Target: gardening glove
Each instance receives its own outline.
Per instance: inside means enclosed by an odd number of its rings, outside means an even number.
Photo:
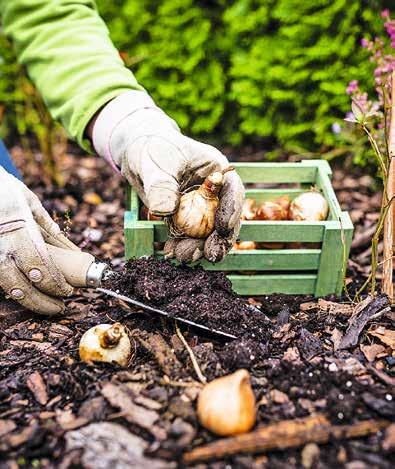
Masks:
[[[153,214],[160,216],[169,216],[177,210],[181,193],[191,186],[201,184],[206,177],[212,173],[229,167],[229,163],[226,157],[213,147],[194,140],[183,135],[175,122],[161,110],[144,91],[128,91],[111,101],[101,110],[93,127],[92,140],[97,153],[102,156],[134,186],[143,202]],[[240,227],[240,219],[244,195],[244,190],[241,180],[234,170],[225,174],[223,187],[219,195],[220,203],[216,213],[215,230],[206,240],[187,238],[169,240],[165,249],[169,257],[175,256],[181,262],[195,261],[204,255],[209,261],[216,262],[222,259],[236,240]]]
[[[58,226],[50,217],[41,204],[37,196],[30,191],[24,184],[0,167],[0,287],[7,295],[27,308],[36,312],[49,315],[57,314],[64,310],[63,302],[58,298],[70,295],[73,290],[72,286],[68,283],[48,252],[45,243],[72,251],[80,250],[62,234]]]

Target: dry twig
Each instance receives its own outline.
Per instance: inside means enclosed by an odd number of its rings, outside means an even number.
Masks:
[[[390,422],[383,420],[368,420],[349,425],[332,425],[324,415],[317,415],[299,419],[281,421],[242,435],[218,440],[203,446],[198,447],[186,453],[183,458],[184,463],[190,464],[199,461],[207,461],[213,459],[219,459],[236,454],[245,453],[254,453],[263,452],[275,449],[282,449],[302,446],[311,442],[324,444],[333,439],[347,439],[364,436],[375,433],[388,426]]]
[[[177,324],[176,325],[176,331],[177,335],[181,341],[188,352],[189,355],[196,374],[198,378],[202,384],[206,384],[207,380],[203,374],[192,350],[186,341],[179,328]]]

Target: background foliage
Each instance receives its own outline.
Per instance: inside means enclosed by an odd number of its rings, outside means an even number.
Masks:
[[[347,83],[356,77],[365,89],[371,89],[372,66],[369,62],[367,52],[360,47],[361,38],[382,31],[380,11],[391,3],[383,0],[163,0],[159,2],[155,0],[97,0],[99,9],[110,29],[111,35],[127,64],[134,72],[139,80],[169,114],[175,118],[184,131],[195,137],[221,144],[235,144],[256,143],[260,145],[280,145],[284,148],[318,151],[336,144],[336,136],[332,131],[332,123],[341,121],[349,107],[349,97],[344,93]],[[9,44],[3,39],[0,43],[0,55],[5,61],[0,67],[0,112],[8,111],[0,129],[3,135],[16,129],[25,134],[42,124],[33,90],[28,90],[28,99],[19,79],[22,70],[14,64]]]

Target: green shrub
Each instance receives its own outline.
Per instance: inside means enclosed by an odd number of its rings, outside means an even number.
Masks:
[[[160,105],[185,129],[193,135],[209,134],[217,128],[224,117],[224,109],[226,102],[226,69],[228,61],[227,55],[219,54],[218,46],[221,42],[222,29],[215,26],[220,20],[221,8],[203,8],[200,3],[192,0],[174,0],[138,2],[134,0],[127,0],[123,2],[102,0],[98,2],[100,12],[106,18],[113,40],[120,51],[126,52],[139,81],[157,100]]]
[[[114,42],[141,83],[153,96],[161,107],[174,117],[184,131],[194,137],[213,141],[219,144],[238,144],[255,143],[266,147],[279,144],[288,149],[302,148],[318,151],[335,143],[331,127],[333,121],[342,119],[349,106],[349,100],[344,91],[350,79],[358,79],[365,88],[369,89],[369,77],[372,71],[366,51],[359,46],[361,37],[375,33],[381,29],[380,11],[391,2],[384,0],[213,0],[144,0],[97,0],[99,10],[107,23]],[[0,64],[0,96],[4,97],[14,85],[12,72]],[[0,43],[0,56],[10,55]],[[12,128],[12,120],[8,119],[8,128]]]
[[[221,143],[277,143],[286,148],[307,148],[317,150],[324,145],[333,145],[335,141],[330,127],[336,119],[342,119],[349,106],[349,99],[344,90],[351,79],[357,78],[367,86],[372,70],[366,51],[360,47],[360,39],[367,34],[372,34],[381,29],[380,12],[387,2],[382,1],[340,0],[242,0],[231,1],[148,0],[144,2],[107,0],[98,0],[99,9],[107,20],[115,44],[132,59],[131,65],[138,79],[166,111],[174,117],[185,131],[196,137],[214,139]]]
[[[231,85],[230,100],[238,104],[240,126],[232,135],[233,140],[240,141],[246,136],[253,138],[275,136],[281,145],[309,145],[334,144],[330,127],[336,118],[342,118],[349,105],[349,99],[344,90],[349,80],[356,77],[363,82],[368,80],[371,73],[371,67],[367,60],[367,54],[359,45],[362,35],[376,26],[376,17],[380,23],[378,12],[360,6],[366,2],[345,0],[273,0],[258,2],[240,0],[227,10],[223,16],[228,32],[239,39],[232,50],[229,74]]]

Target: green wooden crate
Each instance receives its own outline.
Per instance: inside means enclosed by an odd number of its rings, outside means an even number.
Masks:
[[[348,213],[341,210],[330,181],[331,171],[329,164],[322,160],[307,160],[296,163],[232,163],[246,186],[246,197],[255,199],[258,203],[287,193],[292,199],[313,185],[319,188],[327,199],[330,208],[328,219],[321,222],[273,221],[248,221],[242,223],[239,239],[261,242],[292,242],[315,243],[315,249],[264,249],[244,251],[231,251],[221,263],[212,264],[204,260],[200,262],[206,269],[225,271],[232,282],[234,290],[241,295],[260,295],[274,293],[299,294],[313,294],[318,297],[334,293],[340,294],[342,290],[343,264],[348,257],[353,231],[353,226]],[[162,221],[144,221],[139,219],[140,203],[136,192],[129,186],[124,224],[125,234],[125,254],[127,259],[149,255],[162,256],[161,251],[155,251],[154,242],[164,242],[167,238],[167,228]],[[282,186],[279,188],[255,188],[265,184]]]

